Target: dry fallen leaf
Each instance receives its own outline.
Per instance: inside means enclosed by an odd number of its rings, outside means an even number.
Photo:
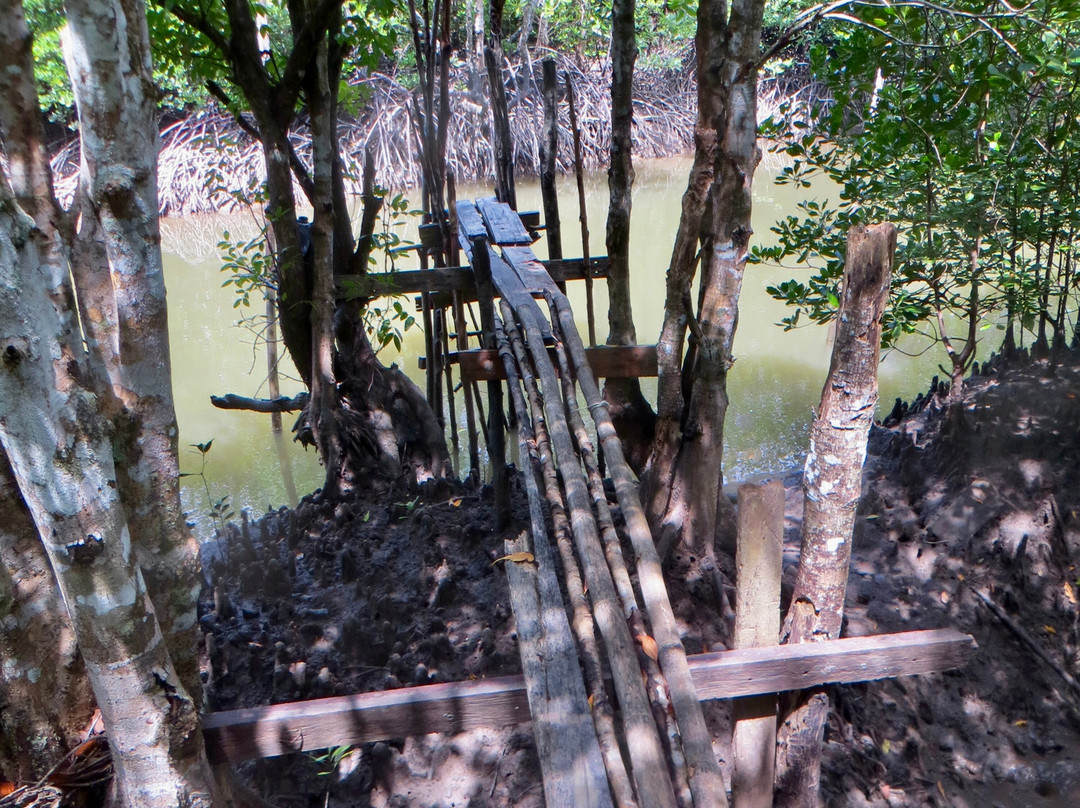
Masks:
[[[5,797],[13,793],[16,789],[16,785],[14,782],[7,781],[3,782],[0,782],[0,797]]]
[[[451,507],[460,507],[463,501],[463,497],[456,497],[449,500],[448,503]]]
[[[505,561],[524,563],[534,563],[534,557],[532,553],[525,551],[520,551],[497,558],[492,563],[492,565],[501,562],[507,562]]]
[[[653,638],[646,634],[639,634],[636,638],[641,644],[645,654],[655,661],[658,660],[658,647],[656,642]]]
[[[1073,587],[1071,583],[1067,581],[1063,581],[1063,587],[1064,593],[1069,602],[1073,604],[1077,604],[1077,598]]]
[[[1020,728],[1026,727],[1029,722],[1025,719],[1017,719],[1013,725]]]
[[[595,699],[595,695],[591,693],[588,697],[588,705],[590,710],[594,709]]]
[[[940,597],[942,602],[947,604],[950,599],[950,594],[946,591],[942,591]]]
[[[1043,630],[1052,635],[1056,635],[1056,630],[1053,626],[1047,625],[1043,625]]]
[[[882,741],[881,746],[882,752],[886,755],[890,753],[891,749],[891,742],[888,738]]]
[[[943,798],[947,798],[947,796],[941,781],[939,780],[936,784],[939,792]]]

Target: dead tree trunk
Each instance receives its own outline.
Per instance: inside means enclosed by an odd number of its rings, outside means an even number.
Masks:
[[[787,643],[811,642],[840,637],[856,510],[861,494],[861,480],[868,436],[878,397],[877,375],[881,334],[881,318],[887,299],[897,237],[895,226],[885,224],[872,227],[856,227],[849,235],[838,329],[829,372],[823,391],[820,409],[812,427],[803,480],[805,495],[802,546],[798,573],[791,605],[785,618],[783,637]],[[776,803],[783,808],[817,808],[823,731],[829,699],[822,689],[802,694],[778,734]]]

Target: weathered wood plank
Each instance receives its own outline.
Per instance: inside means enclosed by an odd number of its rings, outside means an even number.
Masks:
[[[541,766],[546,804],[552,806],[594,806],[608,808],[612,805],[604,768],[566,613],[561,597],[546,533],[538,492],[530,491],[530,509],[533,513],[532,534],[535,544],[530,543],[525,531],[515,540],[505,542],[506,554],[524,551],[534,552],[538,563],[505,562],[505,566],[537,751]]]
[[[492,280],[500,296],[507,300],[516,312],[529,311],[537,320],[541,334],[546,344],[550,344],[552,340],[550,324],[533,298],[511,266],[496,252],[489,246],[488,250],[489,254]]]
[[[557,285],[566,281],[587,279],[584,260],[579,258],[540,262]],[[418,287],[420,284],[429,285],[419,276],[426,271],[420,270],[413,276],[411,271],[383,274],[370,276],[376,284],[380,278],[387,277],[391,282],[396,278],[397,285],[394,291],[424,291],[420,288],[414,289],[403,289],[404,284],[410,282],[414,276]],[[471,269],[467,268],[452,268],[452,271],[460,269],[470,272],[470,279],[461,281],[460,292],[463,296],[463,302],[472,302],[476,300],[475,282],[471,278]],[[591,278],[607,278],[608,262],[604,255],[590,261],[592,272]],[[451,292],[433,291],[431,295],[432,306],[436,308],[446,308],[452,304]],[[450,279],[440,279],[430,284],[449,285],[455,282]],[[420,297],[415,300],[417,310],[420,310]],[[360,276],[342,276],[342,281]],[[361,285],[356,288],[362,291],[365,287]]]
[[[476,199],[476,205],[490,234],[491,243],[501,245],[531,245],[534,240],[532,236],[523,224],[519,216],[508,204],[502,203],[493,197]]]
[[[521,280],[526,289],[535,295],[553,294],[561,291],[553,279],[536,256],[530,247],[503,247],[503,256]]]
[[[522,677],[516,676],[464,682],[441,684],[212,713],[202,717],[208,747],[215,760],[234,762],[350,743],[355,744],[436,732],[454,733],[482,727],[498,727],[529,721],[528,703]],[[699,699],[704,700],[731,698],[802,689],[827,684],[843,684],[949,670],[964,666],[977,649],[972,637],[949,628],[843,639],[807,644],[720,652],[687,657]]]
[[[656,346],[642,345],[638,346],[602,346],[586,349],[586,356],[595,375],[604,378],[629,378],[656,377],[658,367]],[[481,381],[506,378],[505,370],[496,351],[474,349],[449,354],[449,362],[460,364],[463,379]],[[421,368],[426,367],[426,359],[421,356]],[[549,354],[554,362],[554,355],[549,349]]]
[[[470,250],[472,240],[478,237],[488,235],[486,226],[479,210],[474,202],[468,201],[459,201],[457,205],[458,224],[461,244]]]
[[[436,268],[424,270],[409,270],[363,275],[341,275],[336,280],[339,294],[370,297],[397,294],[463,291],[474,300],[476,295],[475,282],[470,266]]]

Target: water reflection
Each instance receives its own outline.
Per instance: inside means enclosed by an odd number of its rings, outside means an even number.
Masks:
[[[251,217],[195,217],[163,222],[163,239],[183,471],[198,471],[198,454],[188,454],[187,445],[214,440],[205,471],[213,498],[229,496],[236,511],[249,506],[257,512],[289,502],[267,415],[215,409],[208,396],[231,392],[247,396],[267,396],[264,348],[256,344],[262,309],[258,300],[251,309],[235,308],[235,291],[224,288],[215,246],[225,229],[234,235],[253,232]],[[754,266],[746,274],[735,346],[736,363],[729,376],[731,404],[726,432],[727,478],[732,480],[798,465],[805,450],[807,431],[829,364],[828,330],[814,325],[787,332],[774,325],[789,312],[765,293],[766,287],[797,274],[800,270]],[[655,341],[663,316],[664,278],[690,164],[686,157],[638,163],[634,195],[631,250],[634,315],[640,343]],[[755,184],[754,239],[769,244],[773,221],[794,211],[796,203],[811,193],[825,199],[831,189],[821,186],[809,192],[772,184],[769,165],[762,166]],[[881,399],[887,411],[896,396],[912,397],[926,386],[942,357],[935,350],[914,358],[894,352],[881,366]],[[591,255],[604,255],[604,221],[607,205],[606,175],[599,173],[586,180]],[[284,454],[301,495],[318,487],[323,479],[316,455],[290,441]],[[572,181],[560,182],[560,206],[565,256],[581,255],[576,192]],[[414,379],[423,382],[416,361],[423,352],[423,336],[416,330],[408,332],[400,356],[384,358],[399,363]],[[206,497],[200,486],[185,486],[185,503],[202,530],[209,530]],[[586,334],[584,283],[572,283],[568,292],[582,333]],[[517,189],[521,209],[541,209],[537,183],[525,182]],[[593,288],[598,311],[597,336],[606,337],[606,289],[601,281]],[[282,362],[282,394],[293,395],[302,388],[287,371],[287,360]],[[486,188],[459,188],[459,197],[491,194]],[[655,395],[655,380],[644,380],[645,395]],[[241,328],[235,324],[244,316],[255,319]],[[542,257],[546,248],[541,239],[536,250]],[[285,415],[286,431],[294,419]]]

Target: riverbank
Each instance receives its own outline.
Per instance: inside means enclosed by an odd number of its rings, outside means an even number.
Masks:
[[[163,216],[238,212],[255,206],[265,174],[259,143],[228,114],[212,104],[162,128],[159,161],[159,197]],[[411,85],[415,80],[406,67],[394,73],[374,73],[350,82],[361,96],[367,99],[357,117],[343,116],[339,129],[348,193],[359,198],[362,160],[367,147],[374,149],[377,183],[395,191],[418,187],[420,181],[413,136]],[[667,157],[692,151],[697,100],[692,48],[687,48],[661,61],[672,68],[639,68],[634,77],[634,159]],[[561,89],[558,165],[563,173],[573,172],[573,144],[565,95],[565,76],[573,82],[585,171],[594,171],[607,165],[610,146],[610,61],[594,59],[582,65],[571,58],[556,56]],[[447,162],[458,183],[484,183],[494,176],[494,153],[486,95],[470,93],[465,68],[459,66],[452,78],[450,96],[452,123],[448,137]],[[534,81],[524,82],[524,66],[510,63],[504,71],[514,145],[515,170],[522,176],[537,177],[543,113],[538,89],[530,95],[520,88],[541,86],[539,58],[533,61]],[[76,189],[79,156],[76,142],[60,149],[53,157],[57,193],[63,205],[68,205]],[[763,79],[760,91],[762,117],[778,109],[783,99],[801,92],[789,78]],[[292,145],[303,162],[310,165],[310,135],[303,125],[292,133]]]
[[[1080,697],[1056,671],[1074,671],[1080,654],[1080,610],[1076,588],[1080,553],[1080,355],[1070,351],[1060,362],[994,361],[969,381],[961,407],[948,413],[933,396],[899,423],[872,432],[848,593],[845,632],[848,636],[947,626],[975,635],[980,651],[966,670],[830,689],[833,707],[826,734],[823,792],[828,806],[1047,806],[1070,806],[1080,781]],[[489,494],[448,486],[333,506],[313,495],[294,511],[278,511],[212,545],[205,561],[210,582],[200,618],[207,637],[210,702],[214,709],[501,675],[518,671],[513,622],[493,531]],[[527,723],[517,728],[382,742],[344,751],[333,771],[316,756],[301,754],[249,764],[247,774],[255,785],[284,804],[318,797],[328,805],[542,805],[538,768]],[[667,578],[689,653],[729,648],[731,626],[721,619],[712,586],[676,557]],[[802,500],[797,475],[788,477],[784,593],[789,598],[799,539]],[[717,751],[730,766],[730,710],[726,702],[710,702],[707,712]]]

